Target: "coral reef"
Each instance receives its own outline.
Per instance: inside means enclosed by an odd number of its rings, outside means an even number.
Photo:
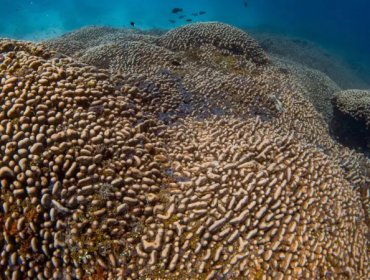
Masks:
[[[180,124],[169,130],[173,136],[168,144],[168,151],[174,176],[188,179],[176,184],[171,184],[167,202],[155,208],[153,217],[147,220],[145,229],[136,250],[140,258],[138,262],[141,268],[140,275],[147,273],[154,279],[270,279],[320,279],[332,275],[333,279],[346,278],[364,278],[368,276],[366,244],[366,227],[364,223],[357,224],[356,215],[362,212],[360,197],[352,192],[350,184],[344,179],[340,169],[332,165],[326,156],[315,149],[300,145],[291,135],[280,137],[265,123],[257,119],[244,122],[230,118],[212,118],[202,123],[186,119]]]
[[[159,140],[149,135],[157,132],[149,119],[142,116],[140,105],[127,98],[123,92],[136,88],[121,87],[118,78],[114,84],[107,74],[93,67],[76,63],[72,59],[55,57],[41,46],[10,41],[1,41],[0,50],[5,57],[1,64],[1,111],[0,115],[1,151],[0,173],[1,185],[1,204],[0,223],[2,230],[0,272],[1,278],[58,278],[90,276],[96,272],[98,267],[116,266],[118,257],[125,252],[129,239],[125,237],[138,222],[147,205],[147,192],[158,193],[162,176],[159,162],[154,158],[160,150]]]
[[[233,54],[243,56],[247,59],[259,64],[266,63],[268,60],[261,47],[246,33],[241,30],[226,24],[215,22],[209,23],[197,23],[180,27],[172,30],[163,35],[159,40],[159,44],[171,50],[182,50],[197,49],[201,46],[206,45],[210,45],[214,46],[218,49],[227,51]]]
[[[162,68],[179,65],[177,56],[170,51],[164,49],[154,45],[141,41],[126,41],[128,42],[103,44],[89,49],[80,57],[80,61],[89,64],[94,65],[100,68],[109,69],[115,72],[134,73],[141,73],[146,72],[157,73],[161,66]],[[152,62],[154,58],[156,62],[154,66]]]
[[[321,113],[327,123],[331,122],[333,115],[333,110],[331,100],[334,94],[335,93],[341,90],[338,85],[327,76],[323,73],[317,70],[311,69],[300,64],[284,59],[274,57],[273,60],[276,64],[278,66],[292,74],[291,80],[298,79],[295,83],[303,85],[301,91],[304,95],[314,106],[317,111]]]
[[[137,30],[89,27],[41,44],[0,40],[0,148],[2,159],[0,163],[1,196],[0,219],[1,235],[0,278],[79,279],[271,279],[369,279],[369,253],[367,236],[369,228],[369,160],[362,154],[338,144],[330,135],[328,125],[321,114],[312,103],[313,91],[301,76],[300,70],[271,61],[253,39],[243,31],[221,23],[193,24],[163,33],[155,31],[143,32]]]
[[[161,34],[154,30],[146,32],[142,32],[138,30],[134,29],[119,29],[108,27],[90,26],[92,27],[86,27],[79,30],[75,31],[65,34],[59,38],[49,40],[43,43],[48,47],[65,54],[70,55],[82,54],[84,50],[86,50],[91,47],[93,47],[104,44],[107,42],[113,43],[117,43],[134,40],[146,41],[145,40],[151,41],[151,37],[150,34]]]
[[[333,102],[336,109],[340,110],[340,111],[349,115],[353,118],[358,120],[363,119],[368,127],[370,124],[370,91],[360,90],[347,90],[343,91],[338,91],[333,97]]]
[[[360,90],[347,90],[341,91],[335,93],[332,99],[334,110],[334,117],[331,124],[332,131],[339,141],[345,145],[353,148],[368,152],[370,148],[370,110],[369,112],[370,104],[370,91]]]

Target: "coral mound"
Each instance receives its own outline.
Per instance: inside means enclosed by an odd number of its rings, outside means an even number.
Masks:
[[[242,55],[247,59],[260,64],[266,63],[268,60],[261,47],[256,42],[256,41],[241,30],[226,24],[215,22],[210,22],[208,23],[196,23],[177,28],[170,31],[160,38],[160,44],[172,50],[183,50],[196,49],[203,45],[212,45],[219,49],[224,50],[236,55]]]
[[[81,55],[83,51],[89,48],[108,43],[120,43],[129,41],[133,40],[134,41],[139,40],[141,41],[146,40],[151,41],[151,33],[158,34],[154,31],[143,32],[133,29],[117,29],[110,27],[91,26],[89,27],[84,27],[79,30],[75,31],[65,34],[59,38],[49,40],[43,43],[49,48],[67,55]]]
[[[370,147],[370,91],[360,90],[346,90],[337,92],[333,97],[332,100],[335,115],[331,125],[333,132],[343,144],[352,148],[356,148],[368,152]]]
[[[105,36],[116,33],[118,30],[108,27],[86,27],[77,31],[66,34],[61,37],[60,38],[48,41],[45,44],[50,48],[58,51],[67,55],[71,55],[76,53],[87,48],[92,41],[95,41]]]
[[[1,203],[0,224],[2,231],[0,242],[1,252],[0,272],[1,278],[49,278],[59,279],[69,277],[81,278],[85,275],[92,275],[102,268],[119,266],[118,256],[129,249],[127,233],[131,232],[145,208],[147,192],[158,192],[161,179],[160,167],[154,158],[158,145],[151,142],[149,134],[153,132],[149,120],[143,117],[139,106],[119,91],[120,85],[110,81],[107,74],[93,67],[79,64],[68,58],[57,58],[40,46],[3,40],[0,45],[1,57],[1,110],[0,114],[1,152],[0,172],[1,186]],[[136,88],[124,87],[123,91],[134,91]]]
[[[170,51],[157,46],[140,41],[127,41],[129,42],[103,44],[96,47],[89,48],[79,59],[82,62],[105,69],[110,69],[116,72],[132,73],[143,72],[150,72],[153,67],[152,73],[158,72],[159,68],[158,65],[164,68],[178,63],[175,55]],[[157,61],[156,65],[152,65],[153,60]]]
[[[168,144],[168,153],[173,160],[168,172],[174,183],[170,184],[169,192],[164,203],[155,208],[154,217],[150,220],[136,249],[139,254],[140,276],[148,272],[151,279],[259,279],[264,275],[271,277],[265,279],[282,279],[287,276],[293,279],[314,279],[325,278],[331,275],[335,278],[366,278],[368,258],[366,250],[365,225],[357,220],[356,215],[362,211],[359,197],[354,195],[348,182],[343,178],[341,170],[332,165],[326,156],[314,149],[303,146],[294,141],[292,135],[280,137],[264,123],[258,120],[244,122],[229,118],[215,118],[202,122],[187,120],[169,130],[173,136]]]
[[[6,40],[0,41],[0,170],[1,190],[0,225],[0,278],[27,279],[282,279],[369,279],[368,226],[368,203],[367,199],[369,162],[364,156],[338,144],[330,137],[328,125],[303,92],[304,87],[294,75],[271,63],[263,63],[265,55],[247,34],[232,27],[217,23],[190,25],[164,34],[101,28],[84,29],[46,43],[46,45]],[[68,50],[68,45],[75,46],[77,42],[83,42],[84,48],[68,57],[54,51]],[[180,51],[171,41],[184,31],[195,42],[179,44]]]
[[[346,113],[355,119],[364,119],[369,126],[370,122],[370,91],[360,90],[347,90],[341,91],[336,93],[333,98],[333,102],[336,108],[342,112]]]
[[[341,90],[338,85],[322,72],[306,67],[305,66],[285,59],[281,59],[274,57],[273,61],[279,66],[291,73],[293,76],[289,78],[293,80],[297,78],[297,83],[302,85],[301,91],[304,95],[315,107],[318,112],[321,113],[327,123],[329,123],[333,116],[333,110],[331,100],[334,94],[335,93]]]

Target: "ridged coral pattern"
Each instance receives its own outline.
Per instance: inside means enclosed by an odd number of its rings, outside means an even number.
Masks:
[[[89,27],[42,44],[0,40],[0,169],[1,191],[0,224],[0,278],[19,279],[369,279],[368,221],[368,179],[369,161],[364,156],[338,144],[330,136],[327,122],[301,90],[305,87],[289,73],[273,62],[249,35],[233,27],[219,23],[202,23],[182,27],[163,34],[159,31],[141,32],[132,30]]]

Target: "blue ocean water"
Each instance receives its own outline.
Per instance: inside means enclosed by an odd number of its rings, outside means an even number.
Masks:
[[[0,0],[0,36],[20,39],[37,40],[56,36],[86,25],[105,25],[117,27],[129,27],[131,21],[135,22],[135,26],[142,29],[155,28],[169,29],[187,23],[185,19],[190,19],[194,22],[201,21],[219,21],[235,25],[246,29],[260,27],[280,33],[303,37],[326,47],[350,60],[361,61],[365,65],[370,65],[370,57],[369,53],[370,45],[370,1],[364,0],[345,1],[325,0],[298,1],[294,0],[140,0],[108,0],[104,1],[90,0],[66,0],[62,1],[40,0]],[[175,7],[182,8],[185,17],[179,20],[179,15],[170,12]],[[194,16],[193,13],[198,13],[205,10],[205,15]],[[171,24],[170,20],[176,21]]]
[[[0,20],[0,35],[9,37],[33,39],[64,32],[88,25],[128,26],[130,21],[135,21],[138,28],[169,28],[186,23],[184,20],[178,20],[176,16],[170,12],[173,7],[183,8],[185,13],[194,21],[203,21],[216,20],[232,24],[241,27],[247,27],[263,25],[270,26],[288,32],[292,32],[333,45],[338,45],[364,52],[369,50],[370,42],[370,2],[366,0],[343,1],[325,0],[298,1],[294,0],[108,0],[104,1],[88,0],[66,0],[62,1],[40,0],[1,0]],[[206,11],[206,15],[195,17],[190,14],[201,10]],[[170,24],[169,19],[177,20],[175,24]]]

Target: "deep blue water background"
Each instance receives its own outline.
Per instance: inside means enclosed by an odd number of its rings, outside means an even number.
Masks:
[[[0,36],[20,39],[37,40],[58,35],[85,25],[106,25],[120,27],[128,27],[130,21],[134,21],[138,28],[170,28],[187,23],[171,13],[171,9],[175,7],[183,8],[186,15],[202,10],[207,12],[204,16],[192,17],[193,21],[221,21],[245,28],[263,27],[276,32],[303,37],[320,44],[341,55],[346,59],[360,61],[370,67],[370,0],[305,0],[246,0],[249,6],[245,9],[243,0],[58,0],[0,0]],[[175,19],[177,24],[170,24],[169,19]]]

